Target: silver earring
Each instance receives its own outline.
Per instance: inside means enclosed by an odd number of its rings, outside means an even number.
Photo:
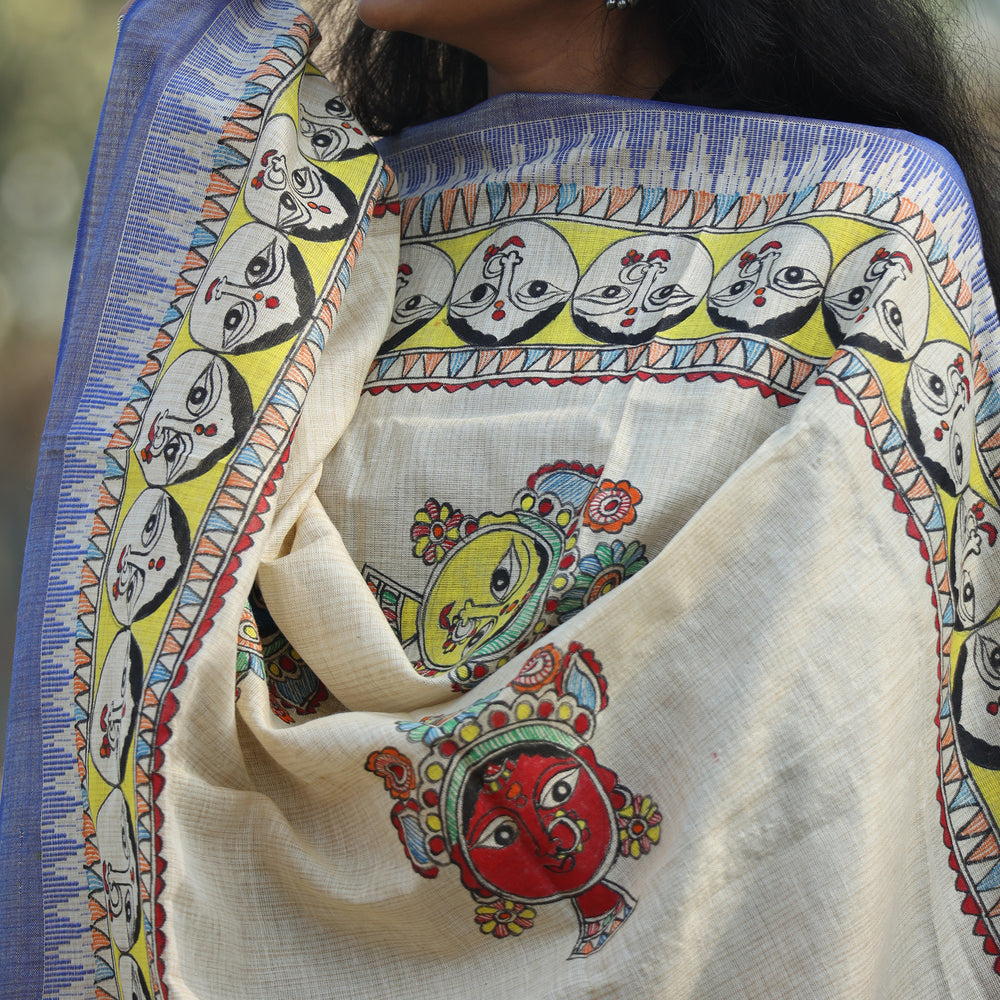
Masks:
[[[605,0],[606,9],[611,10],[622,10],[636,6],[638,0]]]

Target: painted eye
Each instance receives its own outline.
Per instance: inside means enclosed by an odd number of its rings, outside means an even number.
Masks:
[[[499,816],[488,824],[472,846],[476,848],[499,849],[508,847],[515,843],[518,838],[519,830],[517,823],[510,816]]]
[[[147,518],[142,530],[140,540],[142,546],[147,549],[157,541],[162,531],[162,525],[166,512],[166,500],[161,498],[154,509]]]
[[[224,334],[229,336],[224,336],[223,341],[224,345],[232,342],[234,334],[239,334],[253,319],[253,312],[246,302],[237,302],[228,309],[223,319],[223,326]]]
[[[473,315],[482,311],[490,306],[496,299],[498,292],[496,286],[486,282],[480,282],[469,291],[453,301],[452,307],[458,315]]]
[[[973,640],[974,646],[972,657],[979,675],[988,686],[996,690],[1000,688],[1000,643],[980,635]]]
[[[324,106],[326,113],[332,117],[344,117],[348,116],[348,110],[346,105],[343,101],[336,97],[332,97],[326,101]]]
[[[580,774],[580,767],[576,766],[562,771],[547,780],[538,798],[538,803],[541,808],[548,809],[555,809],[567,802],[575,792]]]
[[[521,572],[521,563],[512,543],[491,575],[490,582],[490,592],[496,601],[500,602],[506,599],[513,587],[519,580]]]
[[[855,286],[845,295],[845,301],[852,306],[859,306],[867,300],[870,294],[870,289],[866,286]]]
[[[953,453],[954,465],[955,470],[960,472],[964,467],[964,448],[961,440],[956,437]]]
[[[512,296],[515,302],[523,309],[530,311],[537,311],[553,302],[565,299],[569,296],[552,283],[539,279],[534,279],[520,285],[517,289],[512,289]]]
[[[178,436],[172,434],[162,451],[162,455],[165,461],[170,465],[174,464],[181,449],[181,445]]]
[[[778,290],[797,297],[805,297],[815,293],[822,288],[822,284],[814,272],[804,267],[792,265],[778,270],[774,275],[772,281],[773,286]]]
[[[216,377],[216,362],[212,361],[204,370],[189,390],[185,402],[188,412],[194,417],[199,417],[210,410],[218,400],[221,389],[219,381]]]
[[[248,262],[245,272],[245,280],[247,285],[252,288],[272,283],[285,266],[285,256],[283,248],[274,239]]]
[[[961,599],[963,604],[968,612],[967,618],[974,619],[975,615],[975,588],[968,572],[963,572],[963,584],[961,592]]]
[[[680,304],[688,301],[693,297],[680,286],[675,284],[669,284],[652,290],[647,298],[647,304],[653,307],[664,308],[670,304]]]
[[[891,300],[884,300],[880,305],[880,309],[884,320],[887,325],[897,330],[901,329],[903,325],[903,317],[901,311],[896,303]]]
[[[937,414],[944,414],[948,412],[950,402],[948,388],[946,381],[940,374],[914,363],[911,367],[912,388],[915,395],[926,408]]]
[[[291,172],[291,180],[297,192],[304,197],[316,197],[322,192],[323,187],[318,170],[304,168],[297,168]]]
[[[576,305],[584,314],[599,315],[615,312],[622,306],[630,301],[635,289],[616,284],[603,285],[576,296]]]

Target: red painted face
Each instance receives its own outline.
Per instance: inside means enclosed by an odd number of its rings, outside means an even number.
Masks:
[[[613,772],[596,764],[587,747],[576,753],[538,744],[518,756],[516,748],[494,756],[470,778],[480,786],[470,808],[467,792],[462,841],[454,859],[461,867],[467,885],[475,881],[501,895],[525,901],[542,902],[577,895],[601,879],[614,857],[616,824],[609,793],[616,783]]]

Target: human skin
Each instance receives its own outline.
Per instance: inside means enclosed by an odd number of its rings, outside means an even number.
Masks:
[[[650,25],[644,8],[607,11],[603,0],[358,0],[357,12],[363,23],[378,29],[410,32],[464,49],[483,59],[487,65],[490,96],[510,92],[600,93],[628,97],[651,98],[673,70],[674,60]]]

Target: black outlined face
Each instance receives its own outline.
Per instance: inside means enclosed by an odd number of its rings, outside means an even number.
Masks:
[[[128,625],[154,612],[171,593],[187,560],[190,547],[190,532],[182,510],[175,500],[161,489],[153,487],[141,492],[124,518],[112,548],[106,584],[107,593],[112,612],[120,623]]]
[[[712,282],[708,293],[708,313],[713,322],[724,329],[758,334],[778,338],[789,336],[799,330],[814,313],[830,271],[832,255],[825,237],[812,227],[801,223],[783,223],[760,235],[726,263]]]
[[[956,725],[957,741],[966,759],[982,767],[1000,771],[1000,621],[993,621],[971,632],[959,652],[952,687],[951,706]]]
[[[309,320],[315,301],[315,292],[306,266],[296,247],[275,230],[257,223],[250,223],[239,228],[218,250],[206,268],[193,297],[190,313],[190,335],[196,342],[212,351],[235,354],[264,349],[286,341],[298,333]]]
[[[945,341],[932,341],[923,346],[912,361],[903,390],[902,405],[908,440],[935,484],[955,496],[968,485],[974,426],[971,383],[972,362],[968,352],[953,343]]]
[[[262,130],[255,148],[251,177],[244,191],[246,210],[256,219],[289,235],[312,241],[333,241],[343,238],[349,231],[357,214],[357,199],[343,182],[305,158],[299,151],[299,134],[292,117],[279,115],[269,120]]]
[[[184,353],[163,373],[146,407],[140,432],[134,450],[146,480],[150,485],[163,486],[192,479],[211,468],[247,432],[252,414],[252,401],[245,381],[228,361],[209,352],[192,350]]]
[[[907,238],[895,233],[886,233],[866,243],[846,256],[833,272],[822,299],[824,319],[831,339],[837,347],[844,343],[857,345],[889,360],[902,361],[913,357],[926,337],[929,311],[929,289],[927,276],[920,252]]]
[[[572,297],[572,316],[578,328],[595,339],[607,343],[638,343],[649,339],[655,333],[676,325],[693,312],[706,293],[712,278],[713,266],[711,256],[701,243],[691,237],[666,234],[632,237],[616,242],[600,254],[583,275]]]
[[[134,731],[143,673],[143,666],[138,643],[127,629],[122,629],[113,640],[104,661],[91,708],[88,739],[92,762],[103,778],[111,785],[118,785],[123,779],[125,766]]]
[[[389,335],[382,346],[382,351],[391,350],[437,315],[447,302],[455,279],[454,266],[447,254],[430,244],[406,244],[401,249],[397,273],[395,298],[388,331]]]
[[[98,811],[95,825],[100,861],[100,873],[106,896],[111,936],[120,951],[127,951],[137,939],[140,918],[137,855],[134,836],[125,799],[120,789],[116,787],[110,793]]]
[[[986,621],[1000,603],[1000,511],[967,488],[960,496],[956,509],[950,553],[950,564],[956,625],[959,629],[967,630]]]
[[[374,147],[350,109],[324,77],[307,73],[300,78],[298,97],[299,127],[298,147],[303,156],[320,161],[344,160],[374,151]]]
[[[448,314],[449,325],[460,338],[471,344],[482,345],[517,343],[533,335],[554,318],[569,299],[578,276],[575,259],[566,240],[554,229],[543,223],[530,221],[508,223],[498,228],[478,244],[460,268],[452,293]]]

